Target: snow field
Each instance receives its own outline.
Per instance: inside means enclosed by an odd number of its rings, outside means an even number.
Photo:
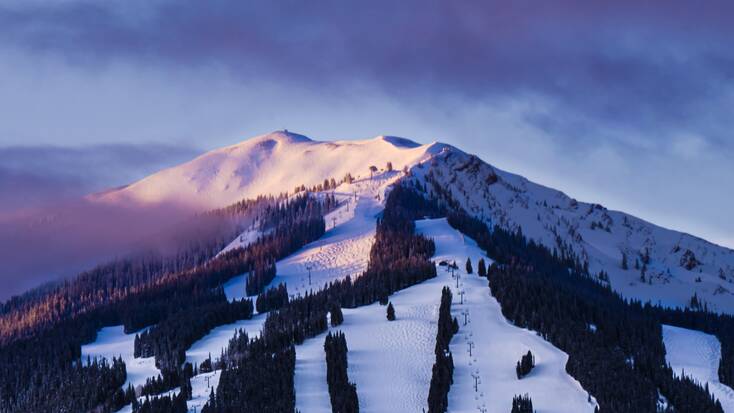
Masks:
[[[588,403],[588,394],[577,381],[566,373],[565,368],[568,356],[533,332],[513,325],[503,317],[499,303],[491,296],[486,279],[465,272],[466,257],[471,257],[473,267],[476,272],[478,259],[485,255],[475,242],[449,226],[445,219],[416,221],[417,231],[434,239],[436,246],[436,262],[443,260],[457,263],[459,276],[458,285],[444,267],[438,267],[440,279],[448,279],[453,295],[452,313],[459,321],[460,329],[451,342],[450,347],[455,365],[454,382],[449,393],[449,412],[476,412],[483,408],[488,412],[506,412],[510,410],[513,396],[526,393],[531,396],[535,409],[539,412],[593,412],[596,402]],[[515,364],[529,349],[535,355],[536,366],[530,374],[521,380],[516,377]],[[487,264],[492,263],[485,257]],[[471,342],[471,357],[469,352]]]
[[[104,327],[98,331],[97,338],[93,343],[83,345],[81,349],[82,361],[86,364],[87,357],[100,359],[105,358],[111,363],[113,357],[121,357],[126,364],[127,376],[127,381],[122,388],[127,388],[128,384],[132,384],[135,387],[144,385],[148,377],[155,377],[161,372],[155,365],[155,361],[154,357],[144,358],[134,358],[134,340],[135,334],[140,332],[125,334],[123,325],[118,326]]]
[[[334,193],[342,205],[325,216],[327,231],[321,238],[305,246],[295,253],[276,263],[277,275],[266,289],[285,282],[291,297],[320,289],[329,282],[349,276],[355,277],[360,275],[367,267],[371,247],[374,241],[376,218],[383,208],[385,189],[399,177],[398,172],[375,175],[374,179],[355,180],[352,184],[341,183]],[[231,278],[223,287],[229,300],[239,299],[245,297],[246,274]]]
[[[389,298],[396,310],[397,319],[390,323],[386,318],[386,307],[377,303],[354,309],[343,309],[344,324],[330,330],[344,332],[349,350],[348,357],[350,381],[356,383],[361,412],[421,412],[426,405],[433,362],[437,320],[441,289],[447,282],[446,277],[433,279],[394,294]],[[323,345],[325,333],[296,347],[297,356],[296,369],[296,393],[297,409],[303,412],[329,412],[331,408],[326,380],[326,366]]]
[[[350,381],[356,383],[361,412],[399,411],[404,412],[422,412],[426,406],[434,355],[436,328],[441,291],[444,285],[451,286],[454,297],[453,313],[460,321],[460,331],[452,341],[451,348],[455,362],[454,383],[449,394],[449,410],[477,412],[479,407],[486,407],[488,412],[508,412],[515,394],[530,393],[538,412],[592,412],[596,404],[587,402],[587,394],[576,380],[565,373],[567,355],[543,340],[533,332],[513,326],[502,317],[499,305],[491,296],[485,280],[463,272],[466,257],[471,256],[475,269],[482,252],[474,243],[450,227],[445,219],[417,221],[417,231],[433,238],[437,246],[436,260],[455,260],[460,267],[460,289],[465,291],[463,305],[454,280],[441,266],[437,277],[394,294],[389,298],[396,310],[397,320],[391,323],[386,320],[386,307],[376,304],[354,309],[343,309],[345,323],[331,330],[342,330],[347,338]],[[296,391],[297,409],[306,412],[330,412],[325,359],[323,349],[324,333],[296,347]],[[536,356],[537,366],[529,376],[519,381],[515,375],[515,363],[529,348]],[[472,374],[479,375],[479,390],[475,392]],[[468,341],[474,341],[472,357],[468,356]],[[463,324],[463,312],[468,312],[468,324]]]
[[[721,345],[716,336],[693,330],[667,325],[663,325],[663,339],[666,350],[666,360],[671,366],[677,375],[685,375],[703,384],[708,383],[709,390],[721,403],[725,413],[734,413],[734,390],[719,382],[718,373],[719,362],[721,357]]]

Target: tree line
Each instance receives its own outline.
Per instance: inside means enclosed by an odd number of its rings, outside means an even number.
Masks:
[[[28,326],[10,333],[2,328],[6,338],[0,348],[0,412],[57,411],[57,406],[73,405],[72,411],[108,410],[118,392],[114,387],[94,384],[88,376],[113,376],[109,369],[80,368],[81,344],[94,341],[98,330],[105,326],[123,324],[127,334],[161,322],[178,313],[176,324],[185,330],[175,332],[163,322],[166,333],[153,335],[158,338],[152,348],[158,348],[162,366],[167,367],[180,359],[181,349],[207,329],[231,318],[230,311],[235,308],[225,304],[226,298],[218,289],[230,277],[250,271],[258,258],[267,253],[287,254],[324,233],[325,223],[320,215],[323,210],[319,201],[307,193],[290,200],[278,209],[270,208],[280,214],[295,209],[287,231],[277,229],[253,244],[252,248],[234,250],[182,271],[157,273],[149,278],[135,279],[136,265],[114,265],[108,267],[125,269],[118,271],[103,270],[79,277],[31,304],[27,319],[32,321]],[[207,318],[203,324],[194,319],[202,317],[196,313],[208,306],[229,308],[218,313],[220,317]],[[94,388],[94,398],[78,396]],[[11,320],[14,313],[12,309],[1,320]],[[47,392],[49,388],[59,389],[59,392]],[[98,381],[112,382],[111,378]]]
[[[349,382],[347,370],[348,368],[348,360],[347,356],[348,350],[345,335],[341,332],[337,332],[333,334],[330,331],[326,336],[324,344],[327,372],[327,381],[330,399],[333,413],[359,413],[359,404],[356,387],[354,383]]]
[[[428,413],[442,413],[448,411],[448,393],[453,382],[453,373],[454,369],[453,358],[449,348],[450,341],[459,329],[457,320],[451,316],[451,311],[452,295],[449,287],[444,286],[442,290],[437,330],[435,352],[435,362],[432,368],[432,374],[428,397]]]
[[[244,332],[237,332],[221,358],[215,364],[222,369],[218,388],[211,396],[203,413],[215,413],[235,411],[246,412],[293,412],[295,408],[294,365],[289,355],[294,353],[294,346],[327,330],[327,314],[331,313],[332,324],[341,323],[341,307],[352,308],[380,301],[387,302],[387,297],[394,292],[436,276],[436,270],[430,259],[436,249],[433,241],[416,234],[413,220],[420,209],[411,207],[410,201],[424,202],[396,186],[388,196],[384,213],[378,224],[367,270],[353,282],[350,277],[331,282],[319,290],[290,299],[287,304],[269,313],[264,324],[260,337],[252,339]]]
[[[450,224],[474,239],[495,261],[490,267],[487,275],[492,292],[501,305],[503,315],[518,326],[538,331],[545,339],[569,355],[566,370],[595,396],[604,412],[658,412],[658,390],[678,412],[721,412],[721,405],[703,388],[689,379],[676,377],[665,361],[665,350],[662,341],[660,320],[649,315],[638,301],[627,301],[588,273],[587,269],[570,250],[554,251],[525,238],[520,230],[511,232],[497,226],[491,230],[483,223],[465,214],[456,213],[449,216]]]

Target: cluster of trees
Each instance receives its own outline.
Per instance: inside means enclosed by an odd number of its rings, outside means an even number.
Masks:
[[[88,411],[112,405],[124,380],[115,386],[106,384],[115,382],[114,371],[108,368],[82,368],[79,360],[82,344],[93,341],[100,327],[122,324],[129,333],[153,324],[170,325],[165,320],[177,314],[169,327],[162,327],[149,347],[157,356],[157,361],[171,373],[187,344],[199,338],[218,323],[229,322],[233,313],[242,314],[242,308],[226,304],[226,298],[220,290],[221,285],[233,276],[248,272],[264,257],[271,261],[286,255],[323,234],[325,226],[321,213],[324,209],[320,200],[305,194],[273,206],[256,203],[261,222],[275,222],[270,216],[277,215],[284,218],[284,226],[273,229],[251,246],[226,253],[206,260],[181,260],[195,265],[179,264],[183,270],[171,273],[169,264],[149,264],[141,260],[119,261],[84,274],[40,296],[31,296],[4,306],[0,323],[0,412],[57,411],[59,406],[73,405],[68,411]],[[218,308],[217,315],[202,322],[196,321],[213,308]],[[21,327],[4,328],[17,322]],[[186,325],[181,331],[177,331],[176,325]],[[48,392],[49,388],[59,389],[59,392]]]
[[[516,374],[519,380],[528,375],[535,366],[535,361],[534,356],[530,350],[526,354],[521,357],[521,360],[517,362],[516,367]]]
[[[249,297],[259,294],[272,281],[276,274],[275,261],[292,253],[304,245],[321,237],[325,231],[325,222],[323,216],[333,205],[327,206],[322,202],[307,194],[292,198],[287,201],[267,209],[264,217],[261,221],[261,225],[265,233],[256,243],[246,248],[251,256],[251,266],[248,270],[246,292]]]
[[[132,404],[132,409],[133,413],[187,413],[188,411],[186,400],[187,400],[186,396],[180,393],[179,394],[171,396],[146,397],[142,403],[136,400]]]
[[[183,233],[196,232],[197,236],[184,242],[176,242],[175,250],[168,252],[153,250],[141,251],[96,267],[55,285],[39,288],[0,304],[0,345],[37,334],[40,330],[52,328],[60,321],[73,318],[109,304],[119,302],[148,288],[154,288],[165,278],[177,278],[181,275],[208,262],[229,242],[258,214],[265,216],[271,205],[281,202],[280,198],[260,197],[254,200],[243,200],[232,206],[198,215],[186,223],[187,229],[181,229]]]
[[[151,378],[147,378],[138,395],[141,396],[153,396],[164,392],[175,387],[179,387],[179,392],[185,400],[191,400],[193,390],[190,379],[198,374],[197,368],[190,363],[185,363],[182,369],[178,370],[164,370],[157,377]]]
[[[309,191],[314,192],[318,192],[332,190],[337,188],[339,184],[344,183],[351,184],[354,179],[350,173],[347,173],[341,180],[337,182],[334,178],[330,178],[324,179],[323,183],[321,183],[308,187],[304,184],[298,185],[294,188],[294,194]]]
[[[277,343],[270,343],[264,338],[249,339],[246,334],[239,334],[231,341],[226,358],[223,363],[219,384],[215,393],[213,389],[207,404],[202,408],[201,413],[257,412],[292,413],[295,409],[295,387],[294,383],[295,363],[295,349],[293,345],[281,346]]]
[[[278,309],[287,304],[289,296],[286,285],[281,283],[277,287],[273,287],[265,291],[257,296],[255,307],[258,313],[263,313]]]
[[[265,287],[276,277],[276,268],[275,263],[272,259],[268,261],[256,261],[247,275],[245,287],[247,296],[254,296],[262,292]]]
[[[345,336],[341,331],[334,334],[330,332],[326,337],[324,346],[327,368],[327,380],[331,404],[333,413],[359,413],[359,403],[355,384],[349,382],[347,370],[348,366],[347,354],[348,350]]]
[[[37,365],[36,370],[26,368],[24,364],[20,364],[18,369],[0,351],[0,365],[3,371],[3,375],[8,374],[18,382],[33,384],[24,386],[16,392],[11,392],[11,384],[4,384],[8,387],[0,388],[2,403],[1,411],[45,412],[68,411],[89,411],[95,407],[104,411],[116,411],[134,399],[134,393],[124,392],[122,387],[126,379],[125,363],[120,359],[115,358],[111,361],[94,359],[84,362],[78,358],[73,365],[58,362],[46,357],[32,357],[33,362],[45,363]],[[56,374],[43,374],[45,370],[57,367]],[[42,351],[45,347],[40,348],[28,347],[26,352]]]
[[[157,368],[165,372],[177,372],[185,360],[185,351],[196,341],[208,333],[214,327],[239,320],[250,319],[253,314],[253,305],[251,300],[245,299],[228,302],[221,288],[217,288],[214,301],[174,313],[148,329],[135,336],[134,345],[134,357],[148,357],[155,356]]]
[[[394,292],[436,276],[435,265],[429,260],[436,248],[431,240],[416,234],[413,220],[416,216],[431,215],[436,211],[425,200],[397,186],[388,196],[384,213],[377,226],[376,240],[371,249],[368,269],[353,282],[350,277],[329,283],[322,289],[292,299],[278,309],[268,314],[259,338],[251,339],[243,332],[238,332],[230,342],[226,351],[216,365],[223,370],[216,393],[211,396],[203,413],[238,411],[292,412],[295,406],[294,371],[294,346],[327,330],[327,314],[331,313],[331,323],[338,326],[343,320],[341,307],[352,308],[380,301],[387,303],[387,297]],[[417,208],[411,202],[417,202],[421,207]]]
[[[641,303],[627,301],[588,274],[587,267],[567,247],[552,251],[525,238],[519,230],[512,233],[497,226],[491,231],[481,222],[465,215],[453,214],[448,219],[452,225],[473,238],[495,261],[488,270],[489,284],[495,297],[501,304],[503,314],[516,325],[538,331],[543,337],[568,354],[567,371],[594,395],[604,410],[612,412],[657,412],[658,390],[667,398],[676,411],[721,412],[721,406],[705,389],[688,379],[675,377],[665,360],[665,350],[662,341],[660,318],[652,316]],[[587,327],[592,324],[596,326],[594,331]]]
[[[518,395],[513,397],[511,413],[534,413],[532,401],[529,395],[525,394],[526,395]]]
[[[440,303],[435,352],[436,359],[432,369],[432,374],[428,397],[428,413],[442,413],[447,411],[448,407],[448,393],[453,382],[453,375],[454,367],[452,355],[449,349],[449,343],[459,328],[457,320],[451,317],[451,311],[452,295],[450,289],[445,286],[442,290],[441,303]]]

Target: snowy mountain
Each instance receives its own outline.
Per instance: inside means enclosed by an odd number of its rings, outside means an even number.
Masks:
[[[466,211],[490,224],[513,230],[520,227],[524,235],[552,248],[567,244],[588,263],[591,273],[605,271],[613,288],[628,297],[674,307],[689,305],[694,293],[702,304],[715,311],[734,313],[734,251],[687,234],[663,228],[619,211],[611,211],[598,204],[577,201],[560,191],[534,183],[522,177],[496,168],[450,145],[435,143],[421,145],[405,138],[381,136],[369,140],[322,142],[284,130],[252,138],[231,146],[209,152],[187,163],[161,171],[126,187],[95,196],[101,202],[143,203],[180,202],[206,209],[225,206],[241,199],[266,194],[292,193],[296,186],[304,185],[309,188],[331,178],[341,180],[347,173],[358,179],[370,176],[370,165],[384,170],[389,161],[397,172],[407,168],[412,179],[426,183],[428,177],[450,193]]]
[[[694,293],[699,306],[734,314],[729,286],[734,278],[734,251],[597,205],[577,201],[561,192],[498,169],[448,144],[421,145],[403,138],[382,136],[364,141],[320,142],[289,132],[274,132],[214,151],[121,188],[88,197],[94,202],[128,205],[185,204],[203,211],[244,211],[248,224],[238,227],[199,262],[184,254],[178,270],[156,272],[156,260],[120,261],[84,275],[47,295],[31,296],[0,313],[2,326],[28,325],[15,337],[9,332],[0,345],[0,411],[77,411],[67,405],[86,411],[206,413],[232,411],[324,412],[355,411],[336,407],[351,393],[362,412],[503,412],[687,411],[734,413],[734,353],[733,318],[719,314],[645,310],[622,301],[606,285],[628,297],[672,307],[688,307]],[[472,227],[456,225],[439,205],[447,206],[481,228],[500,226],[492,235],[519,232],[549,249],[520,246],[527,254],[517,267],[498,249],[494,256],[481,237],[470,238]],[[348,344],[348,357],[336,368],[325,355],[326,338],[338,332]],[[572,252],[590,271],[580,271],[548,250]],[[510,252],[518,236],[496,239]],[[334,385],[334,371],[339,368],[347,388]],[[78,396],[90,386],[97,390],[97,399]],[[550,275],[533,272],[538,263],[552,268]],[[63,387],[67,391],[47,392],[48,385]],[[251,201],[268,193],[279,197]],[[532,365],[523,373],[521,361]]]
[[[411,167],[439,152],[445,145],[438,144],[420,145],[407,139],[385,136],[359,141],[318,142],[304,136],[284,131],[279,131],[249,139],[237,144],[209,152],[187,163],[161,171],[123,188],[93,196],[98,200],[106,202],[131,202],[144,204],[168,202],[179,202],[207,209],[222,207],[246,198],[254,198],[260,195],[293,192],[295,186],[305,185],[311,187],[332,178],[339,180],[349,173],[358,178],[370,175],[369,167],[385,168],[387,162],[392,162],[394,168],[399,170],[406,166]]]

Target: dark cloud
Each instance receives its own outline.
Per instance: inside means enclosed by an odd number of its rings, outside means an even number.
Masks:
[[[394,95],[416,99],[456,95],[473,101],[522,92],[540,94],[555,100],[563,109],[585,114],[587,121],[627,125],[633,122],[647,129],[691,127],[703,105],[727,92],[734,69],[734,57],[728,41],[734,36],[734,4],[718,0],[703,7],[689,2],[615,2],[613,7],[584,1],[538,2],[350,2],[233,2],[159,1],[155,2],[77,2],[12,8],[0,13],[0,31],[5,42],[41,53],[60,54],[80,65],[104,64],[117,59],[132,59],[142,64],[194,67],[216,65],[243,79],[264,78],[322,89],[327,93],[337,93],[345,83],[367,82]],[[725,125],[710,132],[716,138],[731,126],[731,111],[722,109],[712,116]]]

